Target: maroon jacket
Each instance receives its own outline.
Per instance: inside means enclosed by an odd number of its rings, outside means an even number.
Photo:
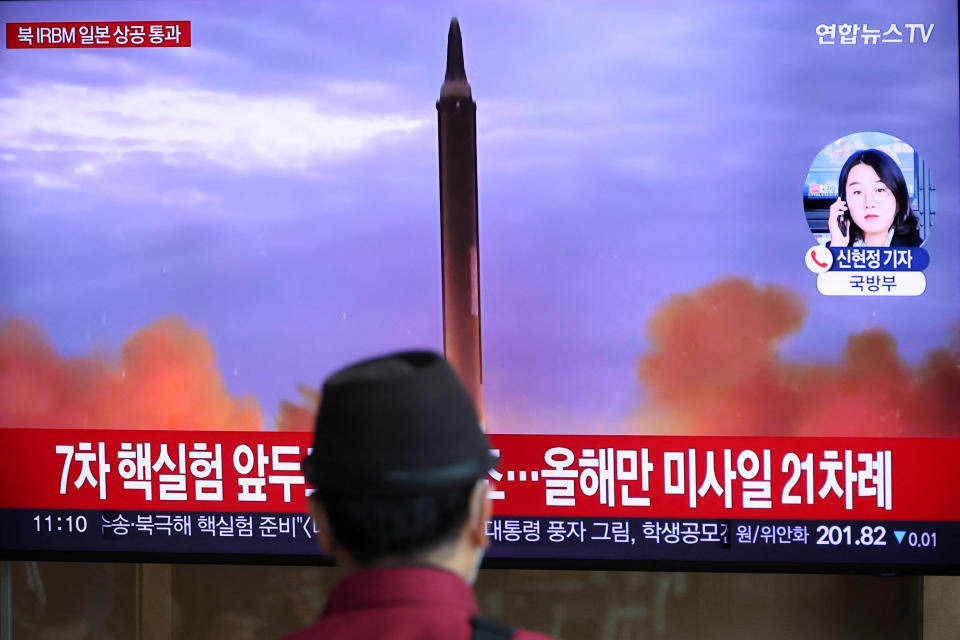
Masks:
[[[470,618],[480,613],[471,587],[456,574],[440,569],[424,567],[404,567],[360,570],[348,575],[335,586],[320,617],[312,626],[287,636],[285,640],[469,640],[472,631]],[[549,636],[518,629],[513,640],[552,640]]]

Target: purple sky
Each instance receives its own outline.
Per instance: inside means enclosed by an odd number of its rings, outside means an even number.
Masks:
[[[485,390],[491,427],[503,431],[610,430],[643,401],[635,372],[649,315],[668,298],[733,274],[787,286],[809,301],[810,319],[783,350],[791,358],[834,360],[850,333],[878,325],[894,333],[909,360],[948,340],[950,326],[960,320],[960,257],[956,6],[948,2],[835,3],[705,2],[676,11],[671,3],[408,3],[403,9],[382,3],[232,2],[7,2],[0,4],[2,21],[191,19],[194,45],[189,49],[0,51],[0,311],[34,318],[65,355],[117,347],[133,330],[173,312],[209,333],[231,391],[258,395],[269,418],[298,383],[314,384],[346,361],[386,349],[441,345],[436,111],[449,17],[460,16],[468,75],[477,101]],[[924,297],[823,299],[801,256],[813,242],[803,216],[802,185],[813,156],[834,139],[862,130],[888,131],[913,145],[932,167],[939,203]],[[929,45],[817,46],[815,26],[821,22],[936,24]]]

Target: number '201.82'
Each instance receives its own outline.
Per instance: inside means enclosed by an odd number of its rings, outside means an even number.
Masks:
[[[817,530],[819,535],[816,544],[821,545],[835,545],[885,546],[886,529],[882,526],[871,526],[867,525],[860,528],[859,537],[854,538],[851,525],[841,527],[836,525],[831,526],[825,525],[818,525]]]

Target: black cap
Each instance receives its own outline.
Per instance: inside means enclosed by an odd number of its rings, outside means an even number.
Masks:
[[[496,463],[469,396],[449,364],[438,354],[427,351],[411,351],[365,360],[342,369],[328,378],[323,386],[315,427],[314,449],[303,461],[303,473],[320,495],[373,496],[413,495],[468,484],[484,476]]]

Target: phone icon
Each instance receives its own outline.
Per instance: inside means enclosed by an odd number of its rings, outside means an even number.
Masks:
[[[810,253],[811,260],[819,267],[825,269],[829,268],[829,263],[825,263],[818,260],[816,254],[816,249],[812,249]],[[844,227],[841,227],[842,232]],[[846,235],[845,230],[843,235]]]
[[[807,250],[804,257],[805,264],[810,271],[817,274],[823,274],[831,269],[833,261],[833,255],[830,250],[818,244]]]

